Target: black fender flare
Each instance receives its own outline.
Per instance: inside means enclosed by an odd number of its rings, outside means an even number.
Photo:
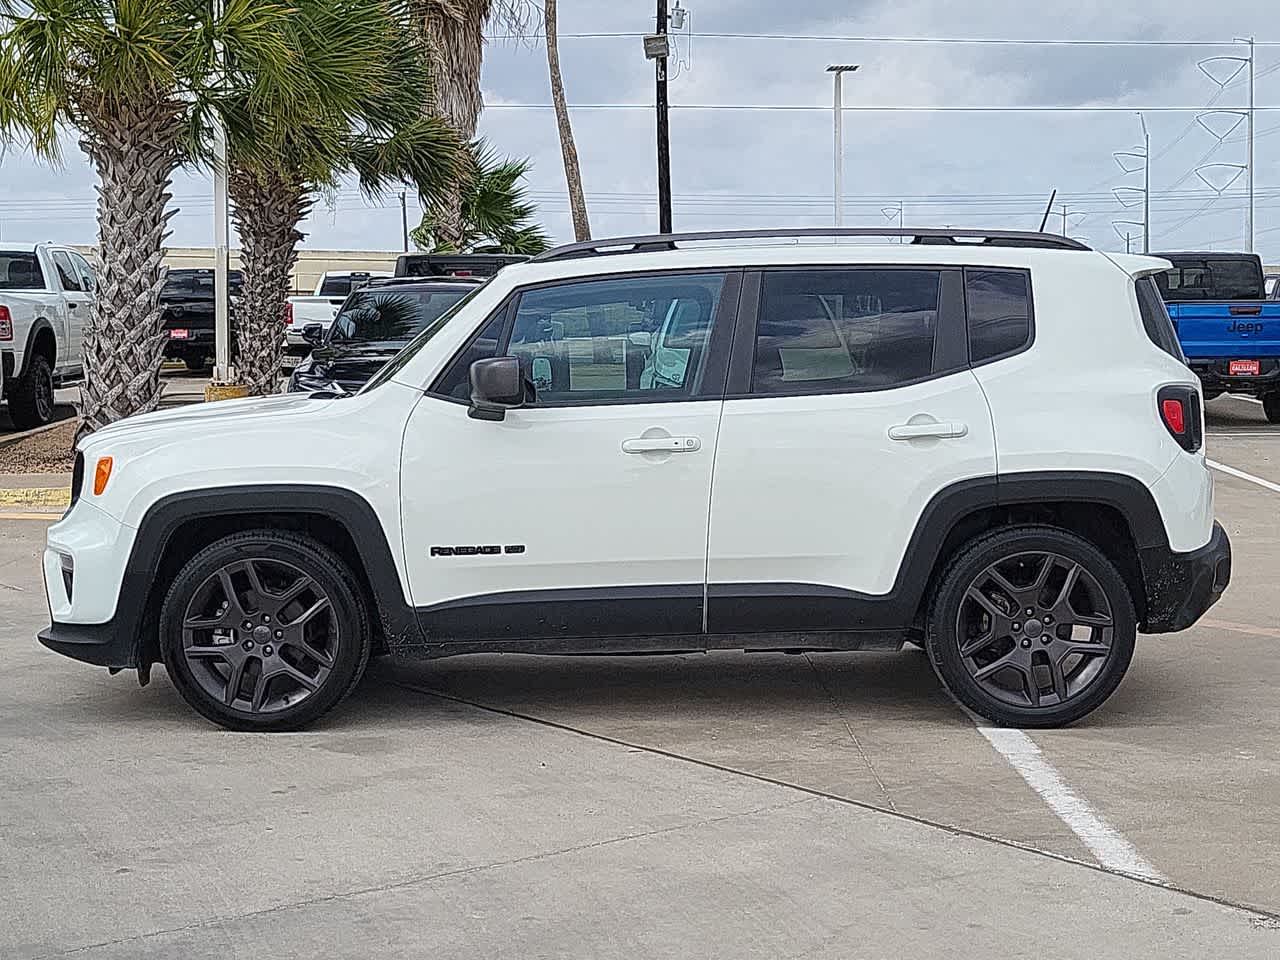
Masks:
[[[15,381],[24,378],[28,372],[35,342],[40,333],[47,330],[53,339],[54,345],[54,361],[50,363],[51,368],[56,366],[58,343],[56,332],[47,317],[39,316],[33,322],[25,340],[21,366],[14,374]]]
[[[125,569],[113,621],[119,633],[136,638],[131,663],[141,662],[141,646],[149,625],[145,622],[157,588],[166,589],[167,585],[157,583],[162,561],[177,531],[193,520],[252,515],[299,518],[322,516],[343,526],[355,547],[358,556],[346,559],[363,567],[377,608],[376,613],[388,644],[392,647],[422,642],[415,610],[405,601],[402,583],[385,530],[369,502],[362,495],[340,487],[306,484],[263,484],[189,490],[163,497],[149,507],[139,525]]]

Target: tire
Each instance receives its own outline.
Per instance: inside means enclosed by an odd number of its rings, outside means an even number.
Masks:
[[[226,536],[202,550],[183,567],[169,587],[160,615],[160,648],[167,672],[184,699],[204,717],[230,730],[261,732],[295,730],[310,724],[337,706],[354,688],[366,669],[371,645],[368,612],[352,571],[336,554],[311,538],[288,531],[260,530]],[[229,604],[227,582],[236,600]],[[232,691],[227,690],[233,677],[238,681]]]
[[[188,371],[195,372],[201,372],[209,369],[210,365],[206,357],[200,356],[193,356],[189,355],[182,358]]]
[[[1082,718],[1106,701],[1120,683],[1132,659],[1138,626],[1128,585],[1112,563],[1092,544],[1068,531],[1046,526],[1019,526],[996,531],[971,540],[946,567],[930,603],[925,646],[941,682],[964,706],[999,725],[1040,728],[1064,726]],[[1013,593],[996,583],[992,567]],[[1027,604],[1033,604],[1033,616],[1026,617]]]
[[[53,421],[55,404],[52,370],[49,363],[43,356],[33,355],[30,359],[26,373],[23,377],[16,381],[8,398],[10,416],[15,426],[21,430],[43,426]]]
[[[1265,395],[1261,398],[1265,415],[1268,421],[1273,424],[1280,423],[1280,393],[1272,393]]]

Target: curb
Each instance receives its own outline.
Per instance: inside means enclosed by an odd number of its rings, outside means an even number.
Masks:
[[[70,504],[70,489],[66,487],[23,488],[0,489],[0,508],[66,509]]]
[[[5,446],[55,429],[65,424],[68,420],[73,419],[75,415],[73,410],[71,416],[62,418],[46,425],[15,433],[7,433],[0,436],[0,448]]]

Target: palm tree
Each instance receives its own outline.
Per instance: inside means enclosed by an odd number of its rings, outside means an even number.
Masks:
[[[291,273],[303,235],[297,227],[310,210],[316,189],[335,186],[343,172],[354,171],[367,195],[375,196],[395,182],[413,181],[425,205],[459,177],[462,146],[443,121],[422,115],[417,100],[430,81],[424,46],[393,3],[383,0],[300,0],[291,26],[304,59],[296,83],[312,101],[304,119],[297,119],[297,92],[278,87],[272,77],[252,77],[247,89],[237,91],[222,105],[229,135],[229,183],[242,250],[243,291],[238,310],[238,378],[254,395],[274,392],[278,383],[283,325]]]
[[[560,65],[558,45],[557,0],[544,0],[545,33],[550,83],[564,165],[575,238],[579,242],[591,239],[589,220],[584,195],[577,151],[567,107]]]
[[[419,226],[411,232],[411,238],[420,249],[439,252],[504,253],[535,255],[549,248],[549,241],[541,226],[531,222],[536,208],[527,200],[522,182],[531,166],[528,160],[501,157],[481,139],[472,144],[470,158],[459,184],[460,224],[455,228],[453,224],[444,225],[437,219],[438,210],[433,207],[427,209]]]
[[[75,129],[100,181],[97,213],[100,259],[97,295],[84,333],[85,382],[81,389],[80,435],[121,418],[156,408],[160,398],[159,374],[164,343],[158,296],[166,276],[163,261],[172,174],[179,164],[202,150],[203,119],[222,87],[245,75],[271,76],[282,91],[293,89],[299,57],[288,28],[291,7],[270,1],[230,3],[216,15],[211,0],[43,0],[35,5],[17,0],[0,0],[0,133],[7,142],[21,142],[52,163],[60,160],[60,132]]]
[[[468,142],[475,138],[478,117],[482,107],[480,84],[485,29],[490,26],[515,36],[527,35],[536,22],[538,9],[530,0],[416,0],[419,27],[429,50],[432,79],[425,105],[427,114],[442,116],[462,141]],[[461,190],[453,189],[444,191],[437,199],[432,213],[436,233],[444,246],[456,249],[463,248],[463,219]]]

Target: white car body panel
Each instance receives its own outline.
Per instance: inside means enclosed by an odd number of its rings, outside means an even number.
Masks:
[[[0,340],[0,352],[12,355],[12,370],[15,381],[26,368],[27,354],[33,343],[33,328],[47,326],[53,334],[55,351],[53,368],[56,379],[69,379],[79,375],[83,365],[83,334],[93,300],[93,292],[64,289],[53,258],[56,252],[69,257],[75,252],[68,248],[49,244],[13,244],[0,241],[0,252],[34,253],[39,263],[44,280],[43,288],[19,289],[0,289],[0,304],[8,308],[12,326],[11,338]],[[72,274],[79,282],[83,279],[72,260]]]

